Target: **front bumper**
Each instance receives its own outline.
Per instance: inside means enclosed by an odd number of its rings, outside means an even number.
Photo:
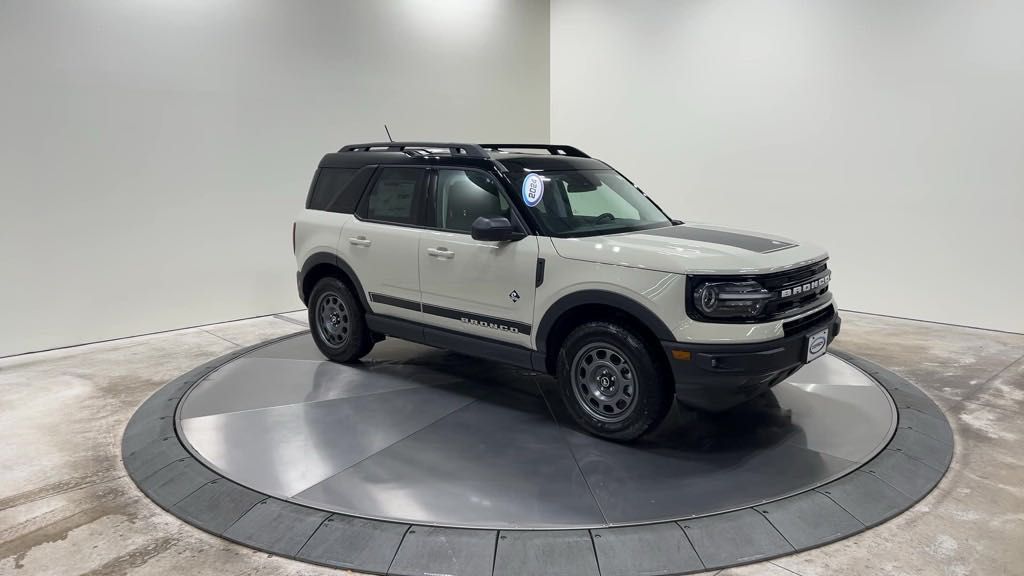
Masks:
[[[807,336],[828,327],[830,343],[840,331],[841,320],[833,306],[804,318],[786,323],[786,335],[781,339],[755,344],[692,344],[662,341],[675,382],[676,396],[683,405],[710,411],[723,411],[756,397],[794,373],[802,366],[806,354]]]

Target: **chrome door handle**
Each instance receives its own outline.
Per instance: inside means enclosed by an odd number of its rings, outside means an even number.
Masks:
[[[362,246],[367,247],[371,245],[372,241],[368,239],[364,236],[359,236],[357,237],[351,237],[348,239],[350,244],[357,246]]]
[[[455,253],[445,248],[428,248],[426,251],[428,255],[438,258],[445,259],[450,259],[454,258]]]

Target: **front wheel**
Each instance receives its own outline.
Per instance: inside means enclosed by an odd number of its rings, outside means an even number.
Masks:
[[[563,399],[569,411],[580,426],[592,434],[613,440],[626,441],[638,438],[658,425],[665,417],[671,405],[671,389],[660,364],[641,338],[622,326],[606,322],[590,322],[575,329],[566,339],[559,353],[557,374]]]
[[[374,339],[366,324],[364,312],[361,305],[346,285],[336,278],[328,277],[318,281],[310,295],[308,313],[309,325],[313,339],[321,353],[330,360],[341,363],[355,361],[369,353],[374,344]]]

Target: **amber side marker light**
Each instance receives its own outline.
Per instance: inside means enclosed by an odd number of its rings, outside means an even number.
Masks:
[[[674,359],[678,360],[689,361],[691,358],[691,354],[689,351],[681,350],[672,350],[672,355]]]

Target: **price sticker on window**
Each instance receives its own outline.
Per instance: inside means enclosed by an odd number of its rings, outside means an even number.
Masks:
[[[522,197],[525,204],[530,207],[534,207],[543,199],[544,189],[543,179],[538,174],[530,173],[524,180],[522,187]]]

